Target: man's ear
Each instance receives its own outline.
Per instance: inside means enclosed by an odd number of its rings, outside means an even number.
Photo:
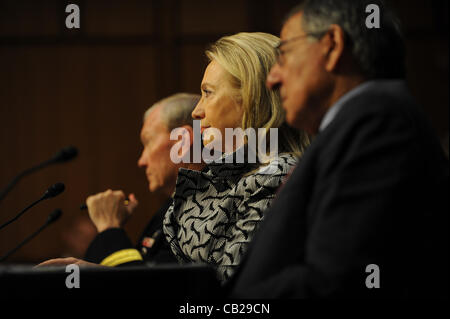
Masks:
[[[185,142],[188,143],[189,143],[189,149],[193,144],[194,134],[192,126],[188,125],[183,125],[182,128],[184,129],[183,132],[184,136],[183,137],[183,147]]]
[[[191,126],[187,125],[179,127],[172,129],[170,134],[170,138],[175,141],[171,147],[170,154],[171,159],[175,164],[179,164],[181,162],[186,163],[190,163],[190,158],[191,150],[193,142],[193,130]]]
[[[345,35],[343,29],[339,26],[335,24],[332,24],[327,32],[322,39],[323,44],[325,45],[326,55],[325,68],[329,73],[335,71],[339,62],[342,58],[345,46]]]
[[[193,152],[192,148],[194,139],[194,136],[193,127],[189,125],[184,125],[182,126],[181,126],[183,134],[182,139],[182,146],[180,149],[181,154],[179,153],[180,157],[182,158],[184,163],[191,163],[192,161],[192,157],[191,153]],[[200,137],[201,139],[201,134]]]

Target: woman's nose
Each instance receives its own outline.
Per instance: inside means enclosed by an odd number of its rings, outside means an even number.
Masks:
[[[202,106],[202,102],[200,101],[196,106],[192,112],[192,118],[195,119],[203,119],[205,117],[204,110]]]
[[[272,90],[277,88],[280,84],[280,68],[278,63],[274,64],[276,65],[273,65],[267,77],[266,82],[266,86],[267,88]]]

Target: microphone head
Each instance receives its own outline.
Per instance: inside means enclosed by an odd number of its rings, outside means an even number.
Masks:
[[[63,183],[59,182],[52,185],[48,188],[44,194],[42,199],[45,199],[54,197],[58,195],[64,191],[65,190],[65,186]]]
[[[57,152],[52,159],[53,162],[65,162],[70,160],[74,158],[78,155],[78,149],[72,146],[67,146],[69,147],[66,147]]]
[[[54,211],[50,213],[47,219],[47,224],[49,224],[57,220],[61,217],[62,213],[61,209],[55,209]]]

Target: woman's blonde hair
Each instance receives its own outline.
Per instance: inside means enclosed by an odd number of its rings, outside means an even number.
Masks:
[[[269,128],[278,128],[278,149],[280,153],[290,152],[300,156],[304,149],[309,143],[309,139],[306,133],[297,131],[285,124],[285,113],[281,105],[281,98],[278,90],[271,90],[267,88],[265,82],[271,68],[276,62],[275,48],[279,43],[280,39],[274,35],[259,32],[249,33],[242,32],[234,35],[222,37],[211,46],[205,53],[210,61],[215,61],[230,74],[232,86],[240,91],[239,98],[243,108],[242,129],[253,128],[266,128],[269,135]]]

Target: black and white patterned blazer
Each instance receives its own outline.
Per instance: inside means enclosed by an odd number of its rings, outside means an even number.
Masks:
[[[297,163],[297,158],[291,154],[281,154],[274,158],[269,164],[258,169],[255,164],[219,163],[210,163],[201,172],[180,168],[175,191],[173,197],[173,203],[167,211],[164,220],[163,230],[173,252],[181,263],[188,263],[192,262],[207,263],[217,267],[219,280],[225,281],[231,276],[235,268],[239,263],[260,222],[263,218],[265,211],[269,206],[274,198],[278,187],[283,183],[286,176],[294,167]]]

